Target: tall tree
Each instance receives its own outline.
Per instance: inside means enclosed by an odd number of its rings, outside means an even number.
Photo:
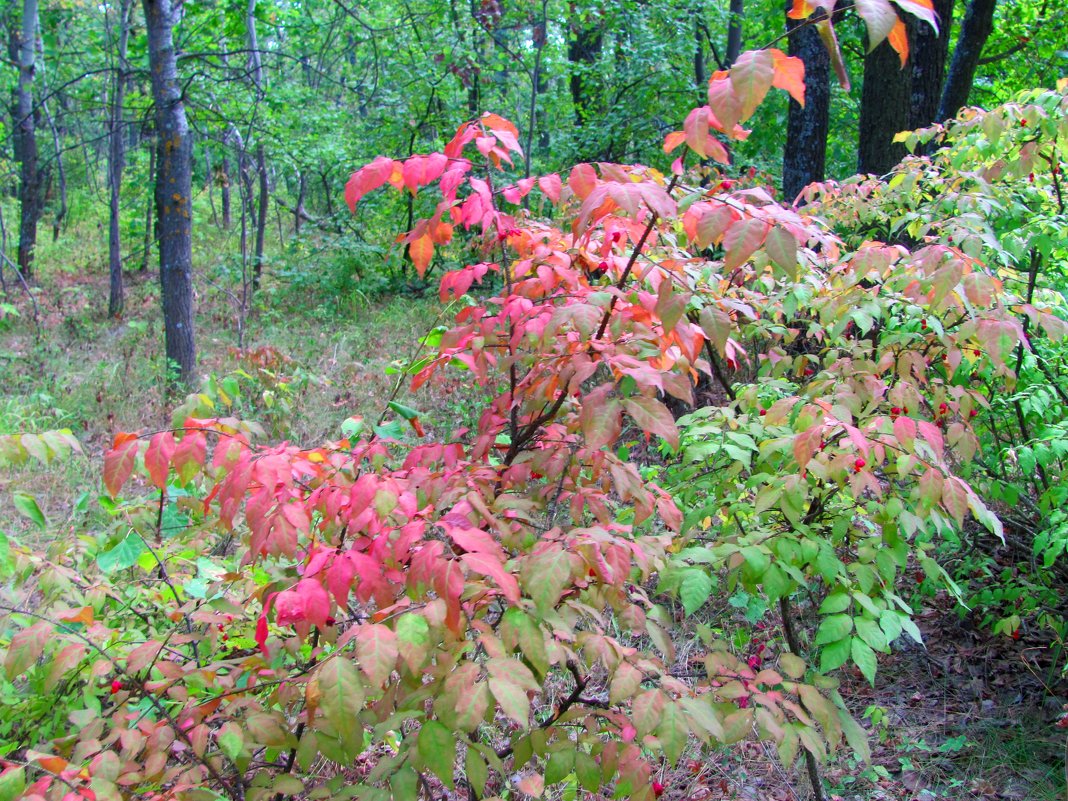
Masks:
[[[937,116],[939,121],[954,117],[967,102],[984,46],[993,29],[993,19],[997,0],[971,0],[967,6],[939,105]]]
[[[269,190],[263,137],[259,135],[256,150],[256,170],[258,181],[258,197],[253,270],[253,290],[259,289],[264,253]],[[248,0],[246,20],[251,74],[255,89],[257,104],[261,104],[265,96],[265,90],[262,59],[258,41],[255,15],[257,0]]]
[[[827,142],[829,130],[830,88],[830,55],[819,34],[815,25],[805,21],[794,20],[787,16],[789,54],[802,59],[805,69],[805,103],[803,107],[791,98],[789,102],[787,134],[783,158],[783,200],[792,201],[808,183],[823,180],[825,174]],[[792,0],[786,0],[786,11],[793,7]]]
[[[108,180],[109,192],[109,317],[120,317],[124,307],[124,291],[120,223],[120,192],[125,159],[125,133],[123,126],[124,103],[128,71],[127,54],[132,0],[120,0],[116,54],[116,65],[113,80],[109,126]]]
[[[196,358],[194,328],[191,240],[191,187],[192,145],[178,73],[173,32],[181,12],[173,0],[142,0],[146,22],[157,144],[155,190],[161,289],[167,360],[177,366],[177,376],[181,383],[190,385],[195,377]]]
[[[911,71],[908,64],[902,64],[899,55],[885,39],[865,56],[859,123],[858,172],[884,175],[905,156],[906,150],[903,144],[892,142],[896,133],[909,128],[911,93]]]
[[[571,70],[570,81],[570,91],[577,125],[581,128],[589,121],[593,108],[595,90],[596,86],[593,80],[594,66],[600,56],[603,45],[603,27],[601,21],[594,12],[580,12],[572,2],[572,21],[568,44],[567,55]]]
[[[738,57],[741,52],[744,14],[744,0],[730,0],[729,7],[728,38],[725,65],[729,67]]]
[[[939,18],[938,30],[921,20],[911,16],[907,20],[911,70],[911,104],[908,128],[924,127],[935,121],[940,103],[945,76],[955,0],[934,0],[934,9]]]
[[[38,113],[33,101],[33,89],[36,67],[36,44],[38,20],[38,0],[23,0],[20,28],[12,30],[11,57],[18,65],[18,80],[14,95],[13,112],[15,156],[20,165],[20,221],[18,251],[18,266],[26,277],[32,274],[37,234],[37,225],[43,208],[42,176],[39,166],[36,136],[36,125]]]

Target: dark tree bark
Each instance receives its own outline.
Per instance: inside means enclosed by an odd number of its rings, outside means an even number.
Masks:
[[[694,25],[694,48],[693,63],[695,84],[699,98],[703,98],[707,85],[708,79],[705,58],[704,42],[702,29],[703,19],[703,3],[697,2],[691,12]]]
[[[886,40],[865,56],[859,125],[858,172],[884,175],[904,157],[907,151],[903,143],[893,143],[893,136],[909,127],[911,94],[911,69],[908,63],[902,68],[899,55]]]
[[[909,128],[925,127],[934,122],[937,115],[944,82],[955,0],[934,0],[934,8],[939,18],[939,30],[937,34],[929,24],[910,15],[905,15],[910,49],[911,77],[911,106]]]
[[[294,211],[294,229],[295,235],[299,237],[301,233],[301,228],[303,220],[307,218],[307,213],[305,208],[305,204],[307,189],[307,184],[305,172],[300,170],[298,178],[298,196],[296,205]]]
[[[231,184],[230,180],[231,168],[229,154],[230,141],[228,135],[224,137],[224,147],[219,176],[221,191],[221,208],[222,226],[225,231],[230,229],[232,222],[232,215]]]
[[[254,292],[260,286],[264,253],[269,191],[264,146],[260,141],[256,149],[256,169],[258,180],[258,200],[252,287]],[[255,87],[257,100],[262,102],[265,90],[262,61],[257,39],[255,12],[257,0],[248,0],[246,21],[250,56],[250,69]]]
[[[725,63],[728,67],[736,61],[741,52],[744,14],[744,0],[730,0],[729,7],[728,39]]]
[[[23,0],[21,25],[16,38],[13,31],[10,56],[18,65],[18,78],[12,110],[15,156],[20,165],[20,219],[18,253],[18,267],[25,277],[32,275],[37,233],[37,226],[43,207],[42,178],[39,168],[36,135],[37,112],[33,100],[33,86],[35,74],[36,38],[38,14],[38,0]]]
[[[157,141],[155,190],[161,289],[167,360],[177,366],[177,379],[188,387],[194,381],[196,368],[191,247],[191,141],[177,69],[176,53],[173,42],[173,30],[180,13],[173,0],[142,0],[146,23]]]
[[[829,128],[830,88],[830,56],[814,25],[787,18],[789,54],[802,60],[805,67],[805,107],[790,99],[789,104],[787,135],[783,159],[783,193],[785,201],[792,202],[806,185],[815,181],[822,181],[825,176],[826,150]],[[792,0],[787,0],[786,9],[793,8]]]
[[[955,116],[967,103],[974,79],[976,69],[986,42],[993,29],[993,19],[997,0],[971,0],[967,6],[939,105],[937,116],[939,122]]]
[[[603,29],[597,21],[582,22],[577,21],[572,24],[572,28],[568,43],[568,59],[570,66],[570,91],[577,125],[582,128],[591,118],[594,100],[591,95],[596,87],[592,80],[593,68],[601,53],[603,45]],[[579,14],[572,3],[572,19],[578,20]]]
[[[146,272],[151,256],[154,239],[154,191],[148,194],[145,211],[143,247],[142,252],[142,260],[139,271]],[[156,178],[156,157],[157,149],[155,144],[150,141],[149,152],[149,162],[148,173],[149,179],[154,189]]]
[[[124,307],[124,290],[120,227],[120,193],[125,157],[125,135],[123,129],[124,100],[128,70],[127,55],[129,32],[129,22],[132,0],[122,0],[119,13],[118,34],[116,57],[116,71],[113,82],[109,135],[108,179],[109,191],[109,317],[120,317]]]

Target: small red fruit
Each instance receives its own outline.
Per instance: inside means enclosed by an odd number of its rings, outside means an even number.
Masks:
[[[971,409],[969,413],[969,417],[973,418],[977,416],[979,412],[975,409]]]
[[[763,409],[762,408],[759,412],[760,417],[761,416],[765,416],[767,414],[767,410]]]
[[[614,243],[619,241],[620,240],[622,236],[621,232],[617,231],[615,231],[612,235],[612,240]]]
[[[110,691],[112,695],[116,694],[122,690],[123,688],[122,682],[118,679],[116,679],[111,682]]]
[[[1021,636],[1021,632],[1020,629],[1017,629],[1013,631],[1011,635],[1013,640],[1019,640]]]
[[[652,785],[652,789],[655,797],[658,798],[664,793],[665,789],[664,785],[661,782],[653,780]]]
[[[948,411],[948,407],[946,403],[943,402],[939,404],[938,410],[940,414],[946,414]]]
[[[925,318],[921,320],[921,328],[926,330],[927,326],[927,321]]]
[[[1029,174],[1029,180],[1032,184],[1034,182],[1035,178],[1035,176],[1033,172]]]
[[[908,407],[903,407],[902,410],[903,413],[907,415],[909,412],[909,411]]]
[[[221,637],[221,641],[225,642],[229,639],[229,635],[224,633]]]
[[[901,412],[901,408],[896,406],[895,406],[891,408],[891,415],[896,416],[900,414]]]
[[[854,464],[855,468],[858,472],[866,466],[866,461],[862,458],[857,458]]]
[[[327,617],[325,621],[327,626],[332,626],[336,625],[336,619],[332,617]]]
[[[924,572],[917,570],[914,575],[915,582],[920,585],[924,581],[926,577]]]
[[[813,368],[806,368],[804,372],[805,377],[806,376],[811,376],[815,374],[815,372]]]

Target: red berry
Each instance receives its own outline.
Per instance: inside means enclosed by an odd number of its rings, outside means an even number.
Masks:
[[[1020,629],[1017,629],[1013,631],[1011,635],[1014,640],[1019,640],[1021,636],[1021,632]]]
[[[856,471],[858,471],[865,467],[866,463],[865,459],[861,458],[857,458],[854,463]]]
[[[1035,178],[1035,176],[1033,172],[1029,174],[1029,180],[1032,184],[1034,182]]]
[[[660,782],[654,780],[652,784],[652,789],[655,797],[658,798],[664,793],[665,789],[664,785]]]
[[[325,622],[327,626],[332,626],[336,625],[336,619],[332,617],[327,617]]]
[[[927,322],[925,318],[921,320],[921,328],[926,329],[927,327]]]
[[[945,402],[940,403],[938,408],[940,414],[946,414],[948,411],[948,407]]]
[[[123,687],[122,682],[118,679],[116,679],[111,682],[110,691],[112,695],[116,694],[121,691]]]
[[[969,413],[969,417],[973,418],[977,416],[978,415],[978,411],[974,409],[971,409]]]
[[[926,577],[924,572],[917,570],[914,575],[915,582],[918,584],[922,583]]]
[[[895,406],[891,408],[891,414],[895,416],[900,414],[901,412],[901,408],[896,406]]]
[[[908,407],[904,407],[903,406],[902,411],[904,414],[908,414],[909,412],[909,411]]]
[[[228,640],[229,639],[229,635],[224,633],[221,637],[221,640],[224,642]]]
[[[1027,120],[1024,118],[1019,121],[1020,126],[1026,126],[1027,124]]]
[[[814,375],[815,372],[813,368],[806,368],[804,372],[805,377],[806,376],[810,376]]]
[[[764,409],[762,409],[759,411],[759,415],[761,416],[765,416],[767,413],[768,412]]]
[[[613,242],[617,242],[621,239],[622,235],[621,232],[617,231],[612,234],[612,240]]]

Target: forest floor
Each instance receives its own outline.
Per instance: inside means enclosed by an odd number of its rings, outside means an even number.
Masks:
[[[1065,781],[1066,734],[1053,727],[1068,693],[1059,669],[1064,657],[1022,639],[997,638],[979,629],[947,599],[937,599],[920,618],[927,647],[905,648],[882,660],[874,689],[858,675],[845,677],[855,713],[869,731],[874,756],[871,766],[840,758],[821,769],[830,796],[853,801],[1053,801],[1068,798]],[[0,470],[0,529],[17,536],[30,536],[10,502],[12,491],[31,491],[53,524],[69,519],[77,496],[98,493],[101,456],[115,432],[165,426],[170,422],[162,370],[162,335],[155,273],[131,274],[124,320],[106,319],[106,276],[57,272],[34,287],[38,313],[15,287],[4,299],[19,312],[0,316],[0,433],[71,428],[83,444],[86,456],[58,466]],[[340,424],[353,414],[376,419],[397,380],[387,369],[399,360],[410,360],[422,335],[445,320],[435,298],[396,297],[378,302],[322,303],[267,285],[263,305],[250,316],[243,349],[237,348],[236,316],[224,292],[208,288],[197,298],[200,372],[237,381],[242,392],[229,413],[263,423],[270,441],[286,440],[306,446],[341,437]],[[804,771],[786,772],[769,751],[755,741],[705,756],[686,758],[662,775],[666,801],[737,799],[748,801],[805,801],[813,797]],[[484,394],[461,374],[450,373],[445,380],[401,400],[420,410],[429,436],[444,435],[472,422]],[[702,611],[702,618],[726,623],[747,604],[736,595]],[[685,649],[688,627],[679,626],[679,646]]]

